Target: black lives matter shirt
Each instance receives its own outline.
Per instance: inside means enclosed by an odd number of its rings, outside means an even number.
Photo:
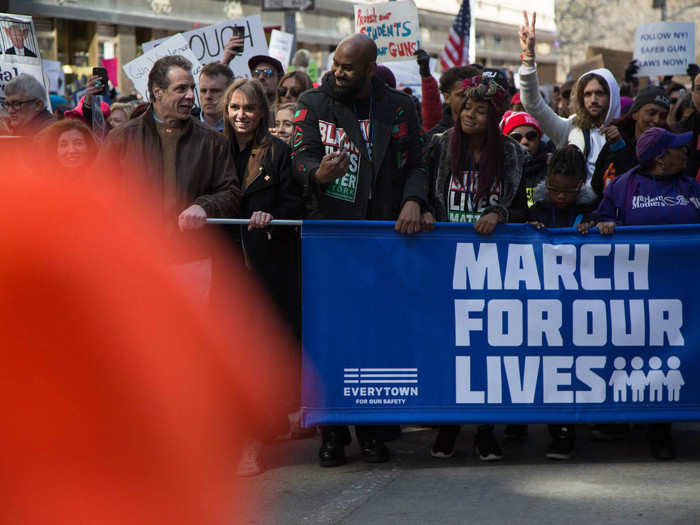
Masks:
[[[449,185],[447,199],[447,207],[449,222],[456,222],[471,223],[476,222],[487,207],[497,204],[500,200],[502,191],[502,182],[499,180],[494,183],[490,191],[485,195],[477,200],[479,176],[479,169],[467,169],[459,176],[452,176]]]

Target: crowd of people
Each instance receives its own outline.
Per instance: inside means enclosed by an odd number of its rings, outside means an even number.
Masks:
[[[81,103],[57,122],[48,110],[45,91],[37,80],[21,74],[5,86],[5,135],[31,137],[47,158],[55,159],[50,171],[81,177],[101,162],[121,163],[126,186],[132,173],[156,192],[164,221],[164,236],[202,228],[210,217],[250,218],[250,225],[223,231],[262,284],[297,338],[301,335],[299,238],[294,229],[270,225],[273,219],[395,220],[395,231],[409,235],[434,229],[436,221],[470,223],[479,234],[488,235],[505,222],[531,223],[535,228],[572,227],[587,235],[595,227],[600,234],[611,235],[619,225],[700,223],[700,146],[700,78],[697,67],[689,70],[689,86],[665,81],[639,89],[632,63],[625,79],[616,79],[608,69],[595,69],[561,85],[549,104],[543,98],[537,78],[535,17],[526,16],[519,33],[522,54],[517,91],[511,72],[471,64],[447,69],[438,80],[430,73],[428,54],[419,49],[416,56],[422,80],[422,101],[398,89],[391,71],[377,64],[377,47],[369,37],[357,34],[342,40],[335,50],[332,67],[316,87],[303,69],[286,72],[279,60],[261,55],[249,59],[250,78],[235,78],[228,65],[238,54],[240,40],[234,37],[226,45],[222,62],[205,65],[199,76],[199,108],[195,107],[195,84],[190,63],[180,55],[160,58],[148,74],[148,102],[118,101],[109,106],[101,102],[99,79],[94,76]],[[398,426],[356,426],[356,434],[364,460],[383,463],[391,458],[385,443],[400,436]],[[326,468],[343,464],[351,435],[346,426],[323,426],[319,462]],[[552,440],[546,457],[567,460],[574,451],[575,425],[565,421],[550,425]],[[674,458],[670,424],[649,423],[650,452],[657,458]],[[503,456],[492,425],[478,426],[474,448],[481,460],[500,460]],[[252,435],[239,469],[243,475],[260,472],[262,443],[272,436]],[[436,459],[453,456],[460,426],[441,426],[431,452]],[[627,424],[595,425],[593,436],[611,441],[625,434]],[[504,435],[509,439],[526,439],[527,425],[507,425]],[[299,427],[298,413],[291,415],[292,435],[309,435]]]

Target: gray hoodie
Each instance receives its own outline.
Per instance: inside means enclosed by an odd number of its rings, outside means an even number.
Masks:
[[[520,77],[521,99],[525,110],[538,120],[544,133],[549,136],[557,148],[570,143],[576,145],[583,152],[585,148],[585,140],[583,130],[573,125],[574,115],[567,118],[558,116],[546,103],[539,94],[539,89],[536,66],[529,66],[521,65],[519,72]],[[606,116],[603,126],[607,126],[620,115],[620,102],[619,87],[612,73],[605,68],[590,70],[578,79],[590,74],[596,74],[605,79],[609,87],[610,99]],[[606,141],[605,136],[599,129],[591,129],[590,138],[590,149],[587,159],[587,170],[588,176],[586,184],[590,186],[590,180],[595,169],[596,160]]]

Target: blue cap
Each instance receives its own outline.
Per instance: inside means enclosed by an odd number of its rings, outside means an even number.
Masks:
[[[636,145],[636,153],[638,161],[640,165],[645,165],[649,163],[654,159],[664,154],[668,149],[686,145],[691,140],[693,133],[692,131],[680,134],[675,134],[661,128],[655,127],[646,130],[638,139]]]

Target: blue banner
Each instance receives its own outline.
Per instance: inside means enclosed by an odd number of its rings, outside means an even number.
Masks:
[[[305,221],[302,230],[303,274],[303,414],[305,425],[349,423],[548,423],[700,420],[700,291],[697,262],[700,255],[700,226],[619,227],[613,236],[581,235],[571,229],[537,231],[529,225],[502,225],[490,237],[477,234],[470,225],[438,224],[434,232],[405,236],[393,232],[394,223]]]

